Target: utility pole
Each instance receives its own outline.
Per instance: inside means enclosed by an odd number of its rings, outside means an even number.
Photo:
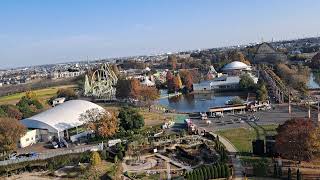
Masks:
[[[311,113],[310,104],[310,100],[308,100],[308,116],[309,120],[311,117]]]
[[[320,123],[320,117],[319,104],[319,100],[317,98],[318,102],[317,100],[318,106],[318,123],[317,121],[319,127]]]
[[[290,120],[292,118],[292,114],[291,103],[291,92],[289,89],[289,96],[288,105],[288,109]]]

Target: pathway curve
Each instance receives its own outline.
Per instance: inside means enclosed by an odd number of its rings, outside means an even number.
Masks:
[[[244,167],[243,167],[239,158],[236,154],[238,151],[234,145],[228,140],[222,136],[219,135],[219,139],[221,143],[223,143],[227,150],[228,151],[229,151],[231,155],[228,156],[231,157],[232,162],[234,169],[234,178],[232,178],[236,180],[240,180],[244,179],[243,173],[244,171]],[[217,134],[211,132],[216,138]]]
[[[158,153],[155,154],[155,155],[160,158],[168,162],[173,164],[174,165],[182,168],[188,171],[192,171],[192,168],[189,166],[187,166],[170,158],[166,156],[164,156]]]

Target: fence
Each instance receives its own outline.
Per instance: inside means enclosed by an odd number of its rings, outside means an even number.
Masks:
[[[27,157],[23,158],[0,161],[0,166],[5,166],[7,165],[19,163],[29,161],[39,160],[43,160],[51,158],[57,156],[69,154],[80,153],[87,151],[94,150],[103,150],[103,145],[101,144],[97,144],[99,145],[94,145],[83,147],[79,147],[71,149],[67,149],[62,151],[56,151],[47,153],[43,153],[38,155],[34,157]]]

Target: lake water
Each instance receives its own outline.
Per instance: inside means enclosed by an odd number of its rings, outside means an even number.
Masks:
[[[217,94],[213,93],[209,94],[194,94],[175,96],[177,97],[165,98],[160,99],[155,103],[168,107],[169,109],[173,109],[179,112],[201,112],[208,111],[209,108],[212,107],[222,106],[225,105],[225,102],[232,99],[236,97],[240,97],[241,99],[245,100],[247,95],[246,93],[230,92],[232,93],[221,93]],[[166,91],[161,91],[162,96],[165,96]]]
[[[311,72],[309,78],[308,85],[307,83],[308,88],[312,89],[319,88],[320,88],[320,86],[315,80],[314,74]]]

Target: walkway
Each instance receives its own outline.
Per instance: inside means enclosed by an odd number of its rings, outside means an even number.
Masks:
[[[176,166],[180,167],[187,170],[188,171],[192,171],[192,168],[189,166],[187,166],[183,164],[173,160],[174,159],[171,159],[158,153],[155,154],[155,155],[160,158],[166,161],[171,163]]]
[[[236,148],[230,141],[223,137],[219,135],[219,139],[221,143],[223,143],[227,150],[228,151],[229,151],[231,155],[228,157],[231,157],[232,162],[234,169],[234,178],[232,179],[238,180],[242,180],[244,179],[243,174],[244,169],[242,165],[240,160],[236,154],[239,151]],[[216,138],[217,134],[211,132]]]

